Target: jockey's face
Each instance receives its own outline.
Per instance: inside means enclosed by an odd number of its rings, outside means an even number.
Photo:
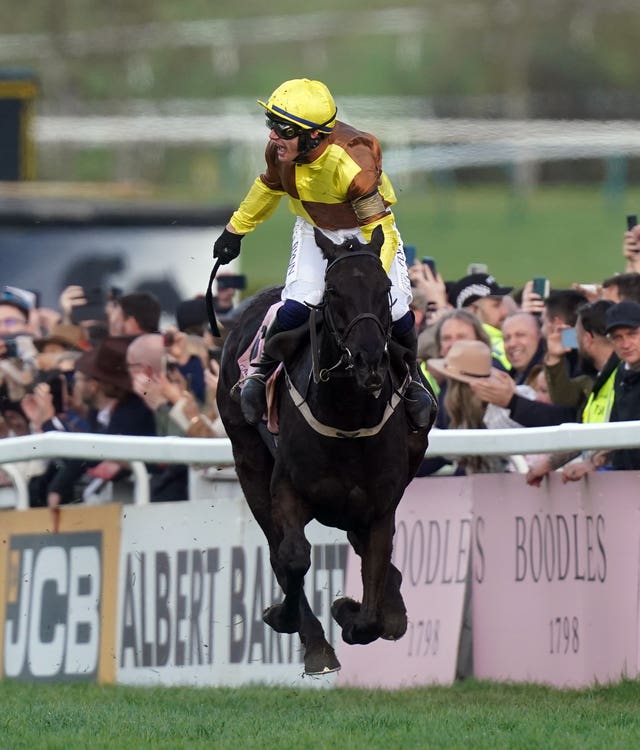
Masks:
[[[287,139],[281,138],[275,130],[271,129],[269,132],[269,138],[276,146],[278,160],[283,163],[290,163],[294,162],[299,152],[299,137],[295,137],[291,139]]]

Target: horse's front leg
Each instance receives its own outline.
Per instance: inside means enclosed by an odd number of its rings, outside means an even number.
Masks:
[[[385,635],[385,623],[384,608],[387,591],[387,579],[389,574],[394,528],[393,513],[372,524],[370,528],[349,535],[352,542],[356,542],[354,548],[361,558],[363,591],[362,604],[347,597],[335,601],[332,607],[332,613],[334,618],[342,628],[343,640],[350,644],[367,644]]]
[[[310,608],[304,589],[304,579],[311,565],[311,546],[304,534],[304,529],[310,517],[287,482],[274,483],[273,500],[273,520],[278,529],[278,536],[282,539],[276,549],[272,549],[272,565],[284,593],[284,598],[281,603],[270,606],[263,614],[263,620],[276,631],[288,633],[298,632],[305,650],[304,657],[305,673],[310,674],[321,674],[338,670],[340,666],[333,649],[327,641],[321,624]]]

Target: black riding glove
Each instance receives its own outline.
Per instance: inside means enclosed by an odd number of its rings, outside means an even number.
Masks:
[[[222,265],[227,264],[237,258],[241,249],[241,241],[244,235],[233,233],[229,231],[225,228],[214,244],[213,251],[213,255],[214,259],[219,259]]]

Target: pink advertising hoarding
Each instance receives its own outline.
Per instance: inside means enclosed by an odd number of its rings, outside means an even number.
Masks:
[[[395,688],[431,684],[452,684],[455,676],[465,590],[465,581],[470,559],[472,534],[471,511],[471,482],[465,478],[444,477],[413,480],[405,493],[397,512],[393,562],[403,574],[402,592],[408,612],[408,629],[404,637],[395,642],[380,640],[366,646],[349,646],[341,642],[337,650],[342,666],[336,685],[346,686]],[[360,560],[350,548],[347,566],[346,593],[356,599],[361,599]]]
[[[608,472],[593,475],[585,481],[563,485],[560,476],[555,475],[539,489],[528,487],[522,475],[490,475],[474,477],[473,505],[474,517],[473,638],[475,677],[483,679],[540,682],[562,687],[616,681],[625,676],[634,677],[638,670],[638,613],[640,496],[637,491],[640,476],[635,472]]]

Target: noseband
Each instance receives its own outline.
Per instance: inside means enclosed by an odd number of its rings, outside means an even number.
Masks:
[[[390,316],[386,328],[378,316],[373,313],[365,312],[359,314],[349,322],[345,329],[341,333],[336,325],[327,289],[327,281],[330,271],[341,261],[359,256],[371,258],[380,263],[380,258],[371,252],[355,250],[334,259],[327,267],[325,273],[325,291],[321,305],[312,307],[311,336],[314,382],[326,382],[342,367],[347,373],[354,368],[353,356],[345,341],[356,325],[364,321],[371,320],[376,324],[385,340],[385,352],[391,335]],[[332,367],[320,369],[319,365],[316,334],[315,315],[316,310],[322,310],[324,325],[334,340],[340,353],[339,358]],[[391,293],[389,288],[387,293],[389,298],[389,309],[391,306]]]

